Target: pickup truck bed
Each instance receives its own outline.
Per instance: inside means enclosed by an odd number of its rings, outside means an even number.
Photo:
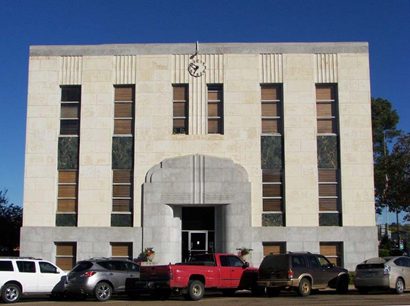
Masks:
[[[147,266],[141,266],[140,273],[140,280],[136,285],[137,290],[154,292],[161,296],[165,296],[172,293],[185,294],[186,298],[193,300],[198,300],[202,298],[206,289],[215,289],[233,293],[237,289],[256,289],[257,268],[249,268],[249,264],[241,260],[237,255],[217,253],[215,254],[209,254],[197,255],[191,258],[189,262],[183,263],[165,265]]]

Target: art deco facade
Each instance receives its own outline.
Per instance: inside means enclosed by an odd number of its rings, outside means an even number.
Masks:
[[[238,247],[252,248],[252,263],[258,265],[265,254],[272,252],[301,251],[321,252],[350,269],[365,258],[377,255],[377,236],[374,207],[368,47],[366,43],[258,43],[222,44],[201,44],[197,54],[194,44],[62,46],[32,46],[30,52],[25,177],[24,212],[21,245],[21,255],[44,257],[69,270],[75,260],[101,256],[121,256],[136,257],[145,247],[154,247],[157,263],[180,261],[195,252],[235,252]]]

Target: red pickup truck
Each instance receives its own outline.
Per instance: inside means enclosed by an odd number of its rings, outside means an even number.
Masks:
[[[236,290],[243,289],[257,290],[256,282],[257,278],[257,268],[250,268],[248,263],[244,261],[237,256],[232,254],[227,254],[217,253],[215,254],[204,254],[192,256],[188,262],[175,264],[151,266],[141,266],[140,273],[140,279],[136,284],[136,290],[145,292],[149,291],[157,296],[168,297],[171,293],[184,294],[187,299],[194,300],[200,300],[203,296],[206,289],[214,289],[221,290],[227,294],[233,294]]]

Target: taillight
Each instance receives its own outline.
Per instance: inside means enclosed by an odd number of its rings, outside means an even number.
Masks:
[[[291,279],[294,277],[294,274],[292,270],[290,268],[288,271],[288,278]]]
[[[95,274],[97,273],[94,271],[88,271],[84,273],[83,276],[86,277],[91,277]]]
[[[383,274],[385,275],[389,275],[390,271],[391,271],[391,267],[388,265],[384,265],[384,269]]]

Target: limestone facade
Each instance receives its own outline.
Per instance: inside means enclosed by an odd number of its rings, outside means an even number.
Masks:
[[[99,256],[110,256],[109,242],[131,242],[134,258],[147,246],[159,251],[158,262],[165,263],[181,260],[179,249],[181,225],[177,210],[182,206],[211,205],[223,211],[224,221],[215,225],[220,227],[216,244],[219,251],[236,252],[237,247],[248,246],[253,248],[252,262],[257,266],[263,257],[263,243],[285,242],[287,251],[320,251],[320,242],[340,242],[343,246],[343,263],[349,270],[362,260],[377,255],[377,239],[374,208],[369,66],[367,43],[247,44],[201,44],[198,57],[207,64],[204,76],[192,77],[187,70],[191,56],[195,51],[195,44],[68,46],[34,46],[30,49],[23,220],[21,252],[25,256],[38,256],[54,261],[56,256],[55,242],[77,242],[76,260]],[[261,84],[280,83],[283,87],[283,110],[285,227],[262,226],[261,117]],[[338,95],[340,182],[342,226],[319,226],[316,100],[314,86],[318,84],[337,84]],[[133,227],[111,227],[112,197],[112,146],[114,106],[114,85],[135,85],[134,175],[133,182]],[[78,222],[76,227],[56,227],[58,173],[57,169],[61,87],[65,85],[81,85],[81,112],[78,189]],[[172,84],[189,84],[189,131],[187,135],[173,135]],[[224,134],[207,134],[207,84],[223,84]],[[203,160],[202,171],[209,174],[204,182],[203,201],[187,196],[199,182],[190,175],[198,166],[189,163],[194,160]]]

